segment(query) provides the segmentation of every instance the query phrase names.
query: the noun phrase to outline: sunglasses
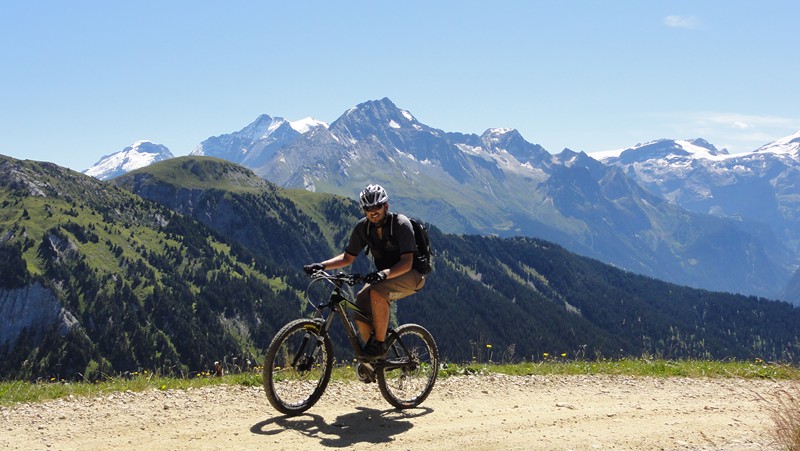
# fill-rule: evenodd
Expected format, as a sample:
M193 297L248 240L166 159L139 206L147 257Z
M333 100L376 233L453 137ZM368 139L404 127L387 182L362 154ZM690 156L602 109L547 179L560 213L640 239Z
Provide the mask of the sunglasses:
M383 204L379 204L367 207L363 207L363 210L366 212L372 212L377 211L383 208L385 204L381 203Z

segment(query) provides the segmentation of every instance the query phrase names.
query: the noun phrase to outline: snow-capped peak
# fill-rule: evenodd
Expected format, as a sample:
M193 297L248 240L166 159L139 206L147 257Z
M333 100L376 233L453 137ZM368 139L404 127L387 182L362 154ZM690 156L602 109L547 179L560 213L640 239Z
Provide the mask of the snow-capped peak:
M597 152L592 153L591 157L599 161L608 161L614 159L622 159L634 161L641 161L653 159L676 158L704 159L718 161L733 157L724 149L721 151L703 139L683 140L660 139L622 149Z
M502 141L506 141L514 138L513 133L517 131L512 128L489 128L483 133L482 137L487 143L491 143L492 145L496 145Z
M763 146L754 151L757 153L772 153L777 154L800 155L800 130L792 135L785 137Z
M315 119L311 117L307 117L296 121L290 121L289 123L292 128L296 131L302 134L306 133L312 129L320 126L328 128L329 124Z
M82 172L85 174L102 180L106 180L149 165L153 163L175 157L166 146L146 140L140 140L120 151L103 157L89 169Z
M281 117L274 117L264 114L262 114L252 123L242 129L238 133L249 138L254 140L266 138L282 125L288 121Z

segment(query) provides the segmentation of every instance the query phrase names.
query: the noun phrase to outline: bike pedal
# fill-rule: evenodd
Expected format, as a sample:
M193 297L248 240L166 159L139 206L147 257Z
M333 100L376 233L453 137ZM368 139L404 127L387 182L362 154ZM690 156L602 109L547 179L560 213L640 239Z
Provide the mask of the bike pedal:
M356 372L358 379L362 382L367 383L371 383L376 382L376 379L374 369L369 363L361 362L356 365Z

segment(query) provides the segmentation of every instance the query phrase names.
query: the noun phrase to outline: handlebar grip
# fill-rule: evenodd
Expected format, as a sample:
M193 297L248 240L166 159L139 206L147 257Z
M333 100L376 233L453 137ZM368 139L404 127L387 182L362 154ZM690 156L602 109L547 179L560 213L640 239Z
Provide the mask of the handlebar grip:
M336 274L332 274L324 270L318 270L308 275L310 277L316 279L325 279L333 282L346 283L351 286L359 283L363 281L364 277L360 274L356 273L350 274L344 272L340 272Z

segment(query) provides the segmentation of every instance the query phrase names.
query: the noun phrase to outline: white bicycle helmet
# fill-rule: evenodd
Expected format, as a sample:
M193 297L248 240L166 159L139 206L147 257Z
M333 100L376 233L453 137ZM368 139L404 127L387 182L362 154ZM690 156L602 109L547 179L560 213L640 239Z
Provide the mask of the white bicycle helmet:
M387 203L389 199L389 197L386 191L382 186L375 184L370 184L361 191L359 198L361 207L364 208L368 208Z

